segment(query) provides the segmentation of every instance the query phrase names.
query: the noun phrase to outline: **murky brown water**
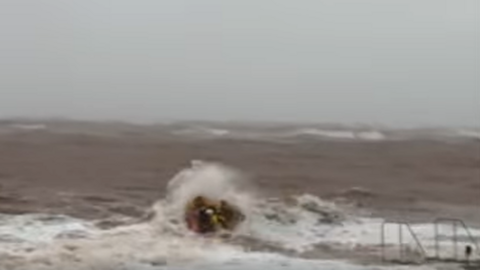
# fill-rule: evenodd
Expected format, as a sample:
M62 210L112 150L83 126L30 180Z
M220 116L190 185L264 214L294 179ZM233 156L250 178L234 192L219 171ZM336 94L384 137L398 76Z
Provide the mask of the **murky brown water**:
M472 140L449 142L421 140L362 142L349 142L325 140L307 140L292 142L269 142L265 140L195 139L169 135L167 128L113 124L65 122L50 124L48 129L30 130L13 130L4 125L0 134L0 212L16 213L45 211L94 218L103 217L116 213L137 216L163 194L165 185L170 178L194 159L218 161L235 167L250 175L255 190L276 195L287 195L307 192L329 199L347 198L361 206L394 215L407 212L411 218L433 216L441 214L478 220L480 215L475 209L480 203L480 142Z

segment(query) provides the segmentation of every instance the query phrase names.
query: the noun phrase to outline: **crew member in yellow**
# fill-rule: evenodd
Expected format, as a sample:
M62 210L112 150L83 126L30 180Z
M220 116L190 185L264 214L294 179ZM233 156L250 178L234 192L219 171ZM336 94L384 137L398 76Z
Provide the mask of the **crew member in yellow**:
M221 223L222 218L218 215L215 203L202 196L197 196L193 201L186 206L186 219L188 227L193 230L200 233L207 233L216 231L222 227Z
M191 230L201 233L217 232L221 230L226 230L230 231L234 229L236 225L243 221L245 217L240 210L235 208L235 207L224 200L221 200L217 203L202 196L197 196L194 200L186 206L186 218L187 224Z
M227 202L221 199L217 207L217 214L219 217L219 222L224 230L233 230L236 225L241 222L245 219L245 217L241 212L239 209L237 209Z

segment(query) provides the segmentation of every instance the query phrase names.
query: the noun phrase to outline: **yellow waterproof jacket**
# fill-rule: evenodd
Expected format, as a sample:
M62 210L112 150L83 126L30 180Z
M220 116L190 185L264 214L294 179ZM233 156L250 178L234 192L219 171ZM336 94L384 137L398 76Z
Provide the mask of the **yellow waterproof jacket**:
M194 216L197 211L204 207L211 208L213 211L213 215L211 216L211 220L212 224L217 228L215 229L233 230L239 223L243 221L244 217L240 210L227 203L223 201L218 202L201 196L196 197L196 198L186 205L185 213L187 222L191 222L196 223L191 219L195 220Z

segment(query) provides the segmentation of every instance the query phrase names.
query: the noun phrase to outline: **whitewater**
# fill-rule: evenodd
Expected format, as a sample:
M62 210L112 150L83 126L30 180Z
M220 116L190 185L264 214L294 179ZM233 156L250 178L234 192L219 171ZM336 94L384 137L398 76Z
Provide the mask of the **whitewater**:
M106 228L99 227L99 221L78 219L73 217L35 213L23 215L0 215L0 270L6 270L103 269L145 270L218 269L238 270L243 269L328 269L337 270L386 269L437 269L435 265L413 266L380 265L380 232L383 219L371 217L345 205L338 205L310 194L285 198L269 198L248 181L248 177L238 170L219 163L194 161L191 166L181 171L168 183L166 196L158 200L141 220L119 216L110 218L117 225ZM188 200L197 195L203 195L218 199L224 199L240 207L248 218L229 238L205 238L188 231L182 221L183 209ZM412 227L425 245L427 252L433 252L434 242L433 227L428 224L417 224ZM395 226L387 230L386 242L393 251L399 232ZM451 227L440 227L441 236L450 237ZM405 242L415 253L414 242L405 232ZM480 237L480 231L473 230L474 237Z

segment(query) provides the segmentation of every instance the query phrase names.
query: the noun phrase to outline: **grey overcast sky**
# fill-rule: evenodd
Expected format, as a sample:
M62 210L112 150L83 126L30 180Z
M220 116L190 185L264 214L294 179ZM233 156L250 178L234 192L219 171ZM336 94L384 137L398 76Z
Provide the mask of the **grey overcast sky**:
M15 116L56 117L70 117L88 119L117 119L133 121L188 119L229 120L256 120L383 123L394 125L480 125L480 0L243 0L239 1L207 0L1 0L0 8L0 118Z

